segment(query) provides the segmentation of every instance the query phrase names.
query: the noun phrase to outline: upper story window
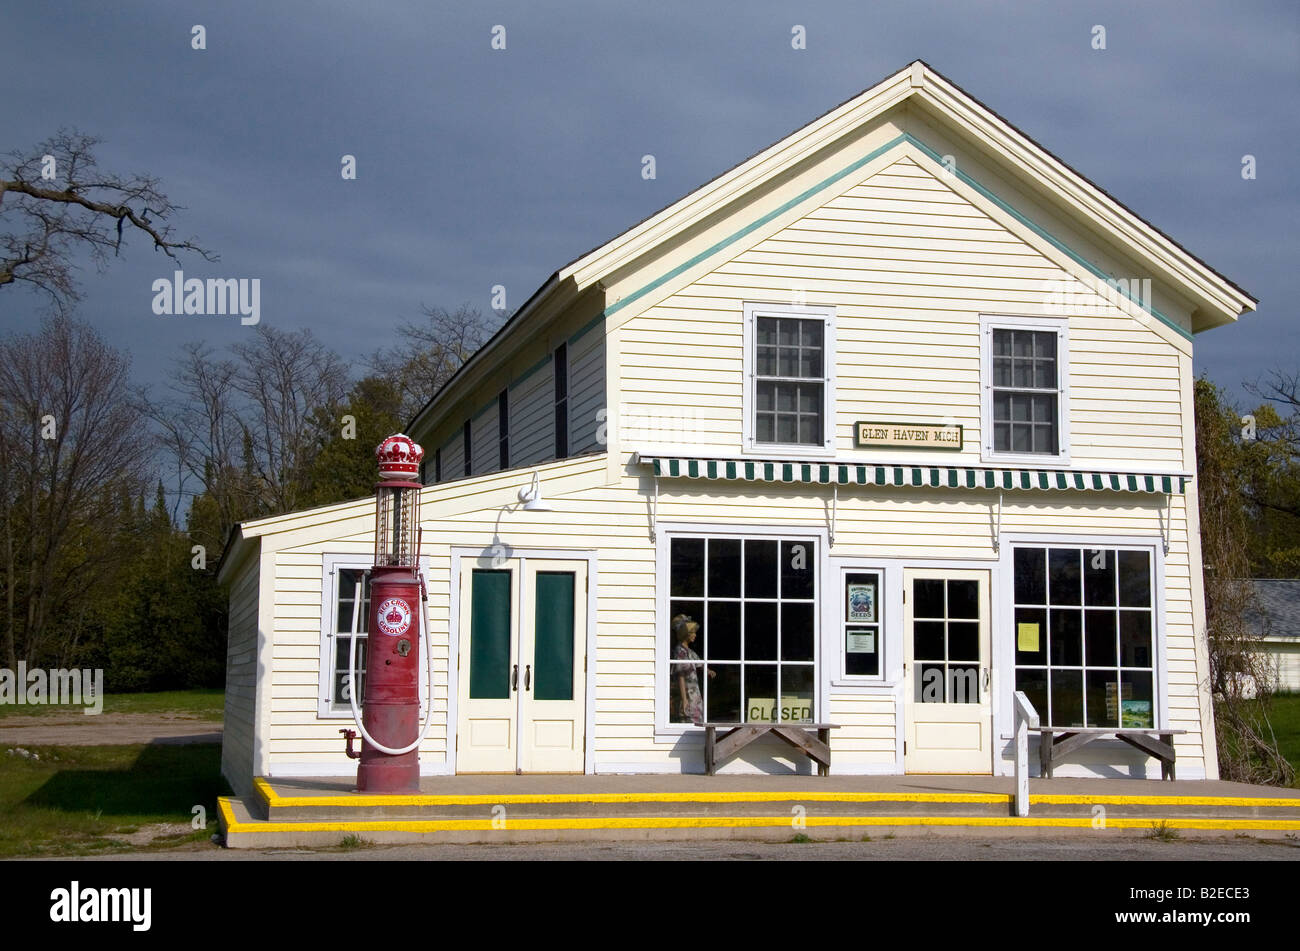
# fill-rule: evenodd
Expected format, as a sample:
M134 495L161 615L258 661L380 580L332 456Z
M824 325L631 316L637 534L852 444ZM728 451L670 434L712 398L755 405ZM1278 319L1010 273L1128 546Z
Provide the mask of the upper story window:
M744 309L745 329L745 394L744 441L746 449L823 454L834 450L834 355L835 329L833 308L790 305L746 304Z
M435 449L434 464L434 476L435 482L439 483L443 481L443 473L441 448Z
M554 351L554 416L555 450L556 459L568 456L568 385L567 344L562 344Z
M469 477L472 472L472 450L471 427L471 421L467 420L464 424L463 431L463 472L465 477Z
M982 396L982 458L987 461L998 460L1039 462L1043 461L1068 462L1068 339L1065 318L1005 318L985 316L981 318Z

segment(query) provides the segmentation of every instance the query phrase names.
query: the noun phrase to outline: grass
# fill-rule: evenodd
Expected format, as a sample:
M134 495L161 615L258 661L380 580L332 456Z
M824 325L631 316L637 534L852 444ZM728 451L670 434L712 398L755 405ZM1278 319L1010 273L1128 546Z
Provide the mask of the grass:
M1295 770L1297 777L1296 784L1300 786L1300 693L1276 694L1272 699L1269 712L1269 720L1272 726L1281 752Z
M40 746L28 748L40 756L39 761L0 752L0 857L85 855L113 851L154 849L207 841L216 828L216 797L230 793L220 774L220 745L205 744L182 746ZM145 846L134 846L123 838L148 824L170 823L185 828ZM202 829L192 828L193 806L203 806L206 821Z
M1276 738L1279 750L1295 771L1296 779L1292 786L1300 787L1300 693L1279 693L1272 697L1269 708L1268 719Z
M221 721L224 713L224 691L219 688L200 688L191 690L144 693L105 693L103 709L104 713L138 713L192 717L198 719ZM12 716L36 716L81 714L85 707L77 705L22 705L6 703L0 705L0 718Z
M1153 839L1164 842L1168 842L1175 841L1181 838L1181 833L1177 828L1170 825L1167 820L1161 820L1157 823L1153 821L1151 829L1147 834L1147 838Z
M354 850L368 847L372 843L355 834L348 834L340 841L339 848L343 850Z

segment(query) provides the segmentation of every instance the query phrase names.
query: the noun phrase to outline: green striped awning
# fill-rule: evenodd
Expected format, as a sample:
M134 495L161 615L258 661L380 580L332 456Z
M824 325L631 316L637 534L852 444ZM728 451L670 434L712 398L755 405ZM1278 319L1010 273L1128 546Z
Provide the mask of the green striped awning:
M1180 474L1151 474L1092 471L918 465L912 464L887 465L846 462L813 462L794 460L741 460L639 455L638 462L652 466L655 476L765 482L963 489L1105 491L1183 494L1189 476Z

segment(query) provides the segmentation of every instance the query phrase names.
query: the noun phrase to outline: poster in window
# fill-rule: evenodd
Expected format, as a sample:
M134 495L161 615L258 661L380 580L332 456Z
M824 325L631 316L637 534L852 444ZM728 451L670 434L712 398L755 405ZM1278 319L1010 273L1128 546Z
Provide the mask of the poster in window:
M1021 652L1036 653L1040 648L1040 634L1039 623L1018 623L1017 628L1017 650Z
M848 615L847 620L853 622L875 622L877 618L877 596L876 583L873 581L865 583L851 583L847 584L848 606Z
M847 633L847 642L846 649L848 653L862 653L867 654L874 653L876 649L875 641L876 637L875 629L850 629Z
M1122 717L1121 722L1121 728L1151 728L1153 724L1151 705L1151 700L1142 700L1122 699L1121 704Z

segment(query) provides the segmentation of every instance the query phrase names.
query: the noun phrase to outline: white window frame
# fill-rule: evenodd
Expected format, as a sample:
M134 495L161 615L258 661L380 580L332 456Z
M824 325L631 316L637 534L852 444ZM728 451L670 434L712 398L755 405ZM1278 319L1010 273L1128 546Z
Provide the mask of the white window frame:
M337 710L332 708L331 697L334 672L335 640L338 636L335 611L338 603L338 585L339 569L370 571L374 567L372 554L323 554L321 594L321 619L318 662L318 694L317 717L321 719L352 719L352 712L347 708ZM421 704L420 715L422 725L427 701L427 659L422 656L418 678ZM431 560L426 556L420 560L426 579L430 576ZM364 698L358 696L358 707Z
M1014 716L1012 705L1015 671L1014 594L1013 552L1016 547L1140 548L1152 552L1154 573L1153 608L1153 649L1155 653L1155 708L1152 719L1158 728L1168 728L1172 725L1169 706L1166 577L1166 567L1162 541L1158 536L1054 533L1010 533L1003 536L1000 544L994 611L997 621L994 628L997 669L1009 673L1009 682L1001 691L995 714L994 732L1004 740L1011 739ZM1004 758L1001 763L1004 776L1010 774L1011 761ZM1115 750L1120 748L1118 741L1103 740L1098 742L1115 744Z
M741 443L745 453L782 456L829 457L834 455L836 434L835 400L836 380L836 309L832 306L746 302L743 306L744 346L743 438ZM824 386L823 391L823 441L821 446L774 443L757 443L756 438L756 320L759 316L785 318L820 319L824 322L823 345Z
M826 636L835 638L835 647L824 652L824 656L836 665L829 672L828 686L837 687L872 686L891 687L901 678L901 663L895 655L896 645L902 642L894 636L901 630L902 603L901 570L898 564L879 560L865 560L833 558L830 576L836 583L835 598L825 598L823 623ZM845 637L844 596L848 575L874 573L879 576L878 605L878 635L879 673L875 675L851 675L847 673L847 646ZM899 667L897 672L891 665Z
M826 529L807 526L739 526L734 525L675 523L667 524L660 522L656 532L656 565L655 686L654 701L656 738L661 742L677 742L684 734L703 736L704 728L687 723L670 722L667 702L670 660L667 645L670 638L671 604L674 599L670 596L671 540L678 537L805 541L816 543L814 618L814 721L825 723L828 700L826 687L827 679L823 672L826 655L823 649L824 625L821 594L831 574L828 564L828 538Z
M981 314L980 319L980 383L981 405L980 442L982 462L1059 466L1070 465L1069 358L1068 317L1031 317ZM1058 452L1054 454L1002 452L994 451L992 348L993 331L1005 330L1055 331L1057 338Z

